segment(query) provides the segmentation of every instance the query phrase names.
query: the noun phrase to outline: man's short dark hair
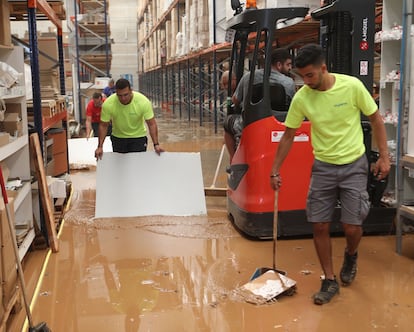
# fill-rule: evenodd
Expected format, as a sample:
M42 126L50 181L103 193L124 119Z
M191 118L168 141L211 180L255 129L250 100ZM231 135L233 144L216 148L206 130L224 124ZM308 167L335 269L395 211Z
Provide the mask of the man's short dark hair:
M94 92L92 96L93 99L98 99L102 98L102 97L101 93L97 92Z
M131 88L130 83L127 79L121 78L117 80L115 86L116 90L120 90L124 89L128 87L129 89Z
M276 48L272 53L271 58L271 62L272 64L276 64L278 62L284 63L286 60L291 59L292 59L292 56L289 51L285 48Z
M309 65L321 65L325 62L325 58L323 50L321 46L317 44L307 44L299 49L297 55L295 59L295 67L299 68L303 68Z

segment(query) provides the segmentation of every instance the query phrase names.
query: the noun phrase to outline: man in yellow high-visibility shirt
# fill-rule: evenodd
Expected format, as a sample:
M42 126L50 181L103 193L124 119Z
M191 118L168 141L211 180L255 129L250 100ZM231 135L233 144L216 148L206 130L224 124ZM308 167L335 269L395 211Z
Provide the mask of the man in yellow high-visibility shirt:
M270 176L270 184L274 190L279 190L282 184L282 180L279 171L294 141L295 133L305 118L311 122L311 137L315 160L312 168L311 181L307 201L307 221L312 223L314 244L324 275L320 290L313 296L314 303L319 305L327 303L339 292L339 284L336 279L333 267L330 228L338 198L341 203L341 220L346 240L343 264L339 274L342 285L347 286L354 281L357 271L358 248L362 235L362 224L369 212L370 206L367 186L369 167L365 151L361 121L361 112L369 119L379 152L379 157L372 169L373 174L379 179L385 178L390 170L390 164L384 123L374 100L361 81L352 76L328 72L322 48L315 44L304 45L299 51L295 59L296 71L303 79L305 85L293 96L285 123L286 129L279 144Z
M113 151L121 153L136 152L143 152L147 150L147 130L145 125L146 123L154 146L155 153L159 154L163 151L158 140L158 129L151 102L147 97L140 93L132 90L128 80L121 78L115 83L116 93L107 98L102 106L101 119L99 127L99 140L97 149L95 151L95 157L101 160L103 153L103 145L108 127L112 122L112 131L111 138Z

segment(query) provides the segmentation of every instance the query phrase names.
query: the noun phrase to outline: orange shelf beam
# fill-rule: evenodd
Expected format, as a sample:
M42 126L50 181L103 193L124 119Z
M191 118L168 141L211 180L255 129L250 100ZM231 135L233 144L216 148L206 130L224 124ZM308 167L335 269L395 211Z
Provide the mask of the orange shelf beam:
M42 121L43 123L43 132L45 132L48 130L59 121L62 120L66 120L67 116L67 112L65 111L57 113L51 117L43 117Z
M27 3L28 8L34 9L38 9L49 18L49 19L58 29L58 30L62 31L62 22L55 12L49 5L46 0L28 0Z

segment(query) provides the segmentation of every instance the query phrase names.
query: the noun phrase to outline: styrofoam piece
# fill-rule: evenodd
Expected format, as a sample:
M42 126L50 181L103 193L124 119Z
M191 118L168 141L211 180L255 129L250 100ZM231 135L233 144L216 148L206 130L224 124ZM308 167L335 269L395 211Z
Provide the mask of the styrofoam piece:
M97 162L95 218L147 216L154 215L188 216L195 215L206 215L206 205L202 175L200 153L184 153L164 152L159 156L153 151L122 154L112 152L104 154L102 159Z
M95 151L98 145L98 137L93 137L88 139L84 138L77 138L69 139L68 142L69 164L84 165L96 165ZM110 138L106 137L103 147L104 152L112 152L112 144Z

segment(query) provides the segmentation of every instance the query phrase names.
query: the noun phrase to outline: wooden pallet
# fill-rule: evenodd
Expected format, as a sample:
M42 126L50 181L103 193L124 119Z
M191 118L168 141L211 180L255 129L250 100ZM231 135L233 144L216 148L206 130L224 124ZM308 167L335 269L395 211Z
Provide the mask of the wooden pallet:
M22 299L21 292L20 288L16 288L16 290L14 294L9 301L7 305L4 306L4 313L0 323L0 332L7 332L7 324L12 315L18 313L22 308Z
M51 99L48 100L44 99L42 101L41 99L41 104L42 116L45 117L53 117L57 112L57 104L55 100ZM28 111L30 114L30 108L33 108L33 103L32 101L28 101L27 104Z
M106 32L110 33L110 25L103 22L91 22L89 23L80 23L79 25L81 34L86 36L90 35L94 35L87 30L89 30L101 36L103 36Z
M65 112L66 110L66 105L65 98L63 97L58 97L55 99L56 103L56 112L58 113Z

